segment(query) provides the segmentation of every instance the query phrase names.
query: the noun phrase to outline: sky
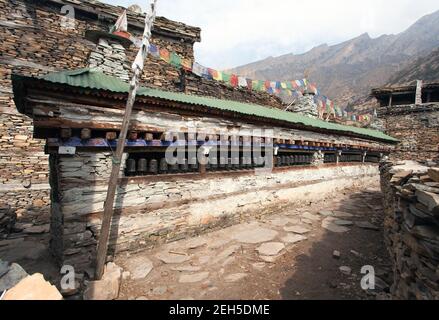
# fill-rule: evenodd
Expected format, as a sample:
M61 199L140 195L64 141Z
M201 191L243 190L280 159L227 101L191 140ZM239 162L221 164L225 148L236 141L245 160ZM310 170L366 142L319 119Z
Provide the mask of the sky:
M367 32L372 38L385 34L395 34L403 31L423 16L439 10L439 0L365 0L361 1L343 0L314 0L310 1L296 0L158 0L157 15L202 28L202 42L195 44L195 56L197 61L205 66L222 70L264 59L271 56L278 56L289 53L300 54L322 44L332 45L351 39ZM132 4L140 4L145 10L148 0L100 0L115 5L128 6Z

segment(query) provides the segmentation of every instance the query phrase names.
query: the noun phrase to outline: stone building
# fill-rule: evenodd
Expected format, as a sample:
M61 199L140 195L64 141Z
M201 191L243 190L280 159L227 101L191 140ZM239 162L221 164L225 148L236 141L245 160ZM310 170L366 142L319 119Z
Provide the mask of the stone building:
M397 138L400 142L392 156L393 159L402 160L437 160L439 149L439 83L425 83L422 88L415 86L408 86L374 89L371 94L379 101L379 107L377 110L378 116L387 134ZM418 96L418 103L416 103L416 96Z
M31 0L0 0L0 163L0 198L18 210L18 214L24 214L27 208L34 210L46 210L49 203L48 166L48 157L43 153L44 140L33 139L33 120L18 113L14 105L10 74L15 73L31 76L38 76L56 71L83 68L93 64L93 57L100 57L95 42L86 37L86 31L96 31L107 32L124 9L95 1ZM217 82L209 81L180 71L169 64L158 59L148 59L141 82L145 85L179 92L192 93L280 107L282 102L272 96L262 93L251 93L246 90L235 89ZM201 40L199 28L193 27L158 16L154 27L151 43L177 53L183 58L194 59L193 45ZM143 32L144 16L134 11L128 11L129 32L139 38ZM125 49L126 61L133 61L137 50L133 45ZM119 72L129 72L129 63L125 63Z
M310 201L310 194L329 195L359 183L365 183L378 174L377 162L392 150L397 140L381 132L336 124L281 110L281 102L269 95L235 89L182 72L168 64L149 56L133 113L129 137L118 137L128 90L129 61L133 60L136 49L123 39L107 33L121 11L117 8L92 1L71 2L58 0L2 2L5 6L0 26L3 30L2 83L5 104L2 108L2 151L6 160L1 163L6 186L17 186L16 190L4 194L21 207L25 192L32 198L33 188L21 192L19 186L25 178L31 179L33 185L46 182L46 171L50 173L50 223L51 249L60 264L71 264L80 272L93 265L113 153L118 138L126 139L126 148L117 192L111 236L111 253L151 247L159 243L173 241L233 224L280 205ZM199 29L159 17L154 29L152 42L188 58L193 58L193 44L201 39ZM61 29L61 7L68 4L75 8L75 29L69 33ZM131 12L129 16L130 32L138 35L143 28L141 15ZM177 147L178 162L165 161L169 148ZM38 41L38 33L47 30L47 36ZM21 234L15 234L14 238L28 235L25 227ZM48 221L32 219L43 227Z

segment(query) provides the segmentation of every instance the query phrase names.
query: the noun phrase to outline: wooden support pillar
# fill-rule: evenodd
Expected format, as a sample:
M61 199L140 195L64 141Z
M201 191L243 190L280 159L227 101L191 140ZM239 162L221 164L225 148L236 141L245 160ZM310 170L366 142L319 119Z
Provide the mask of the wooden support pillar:
M389 97L389 103L388 107L390 108L392 106L393 100L393 94L391 93Z

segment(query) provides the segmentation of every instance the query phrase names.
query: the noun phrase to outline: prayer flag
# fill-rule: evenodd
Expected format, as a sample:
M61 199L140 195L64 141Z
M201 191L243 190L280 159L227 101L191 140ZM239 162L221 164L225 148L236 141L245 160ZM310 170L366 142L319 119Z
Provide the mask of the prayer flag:
M221 75L222 73L222 81L226 82L224 83L230 84L231 76L230 74L227 74L223 72L219 72Z
M239 82L238 76L234 74L231 75L230 83L233 87L237 87Z
M154 57L159 58L160 56L159 52L159 48L155 45L154 44L150 44L149 49L150 54Z
M182 59L181 64L182 68L187 71L191 71L192 69L192 61L188 59Z
M160 58L165 61L169 63L170 61L170 54L168 50L164 48L162 48L158 51L160 52Z
M247 79L243 77L238 77L238 85L241 87L246 87L248 86Z
M174 66L180 69L182 60L180 56L174 52L172 52L170 56L170 61L169 63Z

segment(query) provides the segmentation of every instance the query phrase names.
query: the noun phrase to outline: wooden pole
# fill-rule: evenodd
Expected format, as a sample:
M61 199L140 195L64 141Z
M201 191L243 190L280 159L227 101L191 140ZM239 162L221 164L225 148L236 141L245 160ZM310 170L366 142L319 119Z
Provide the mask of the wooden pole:
M146 13L145 18L145 27L140 50L133 64L133 76L130 85L128 97L124 116L115 154L113 156L112 167L105 204L101 229L97 250L96 267L95 275L98 280L102 279L104 268L106 261L111 224L113 214L114 202L124 149L132 111L139 85L139 79L142 73L144 62L146 58L149 46L149 40L151 36L151 30L155 20L156 10L156 4L157 0L152 0L150 13Z

